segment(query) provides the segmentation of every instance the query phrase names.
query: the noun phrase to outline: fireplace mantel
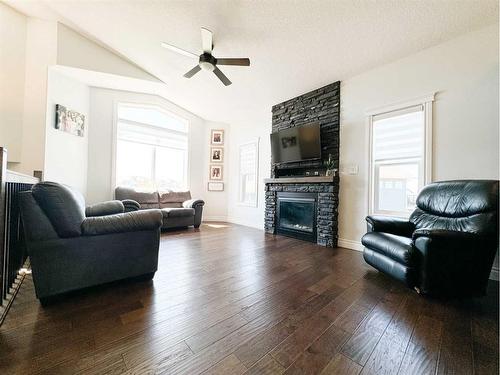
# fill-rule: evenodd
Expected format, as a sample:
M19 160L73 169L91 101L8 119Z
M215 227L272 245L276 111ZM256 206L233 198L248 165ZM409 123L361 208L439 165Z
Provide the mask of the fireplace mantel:
M292 177L270 178L263 179L265 184L290 184L313 183L333 183L335 179L335 176L310 176L308 177Z

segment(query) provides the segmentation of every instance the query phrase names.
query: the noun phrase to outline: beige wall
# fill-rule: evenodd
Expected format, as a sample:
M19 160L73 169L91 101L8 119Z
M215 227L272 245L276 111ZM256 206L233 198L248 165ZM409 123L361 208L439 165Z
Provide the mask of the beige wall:
M56 43L57 39L57 23L31 18L27 18L26 65L23 120L22 141L22 156L20 165L16 166L15 170L32 176L34 170L43 170L44 166L47 89L48 67L56 63L57 51Z
M8 162L21 162L21 150L25 81L26 45L26 38L27 22L26 17L7 6L0 3L0 135L1 145L8 148Z
M159 82L159 80L123 57L101 46L62 24L58 24L57 47L58 51L57 60L58 65L67 66L128 77Z
M413 55L343 81L341 89L341 132L340 153L341 171L350 166L359 166L359 173L355 175L341 174L339 221L339 235L345 246L358 244L365 231L364 217L368 214L368 137L366 115L367 109L417 97L433 92L437 92L433 115L433 180L472 178L499 178L499 137L498 114L499 108L498 77L498 24L460 37Z

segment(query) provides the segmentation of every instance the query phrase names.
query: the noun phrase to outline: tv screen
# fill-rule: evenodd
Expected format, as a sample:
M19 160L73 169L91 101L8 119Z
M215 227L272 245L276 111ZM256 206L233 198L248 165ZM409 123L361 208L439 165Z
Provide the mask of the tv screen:
M317 159L321 158L320 124L312 124L310 125L305 125L292 128L273 133L271 135L271 141L272 159L273 163L278 163L293 162L305 160Z

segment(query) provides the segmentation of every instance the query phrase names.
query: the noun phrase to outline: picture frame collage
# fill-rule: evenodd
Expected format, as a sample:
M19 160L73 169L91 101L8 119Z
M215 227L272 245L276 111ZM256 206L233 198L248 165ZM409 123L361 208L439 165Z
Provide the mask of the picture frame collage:
M208 191L224 191L223 175L224 153L224 129L212 129L210 137L210 153L209 174Z

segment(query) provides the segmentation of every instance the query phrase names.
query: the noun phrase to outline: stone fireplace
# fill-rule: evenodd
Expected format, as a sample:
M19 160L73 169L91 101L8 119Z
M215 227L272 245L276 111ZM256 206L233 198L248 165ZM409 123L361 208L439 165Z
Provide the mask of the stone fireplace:
M323 246L336 247L337 243L339 177L325 176L325 169L323 163L331 154L337 170L339 166L339 123L340 81L329 85L276 105L272 109L272 128L273 132L311 123L319 123L321 139L321 159L280 164L272 164L271 169L271 178L265 180L265 229L267 233L286 235L317 243Z

